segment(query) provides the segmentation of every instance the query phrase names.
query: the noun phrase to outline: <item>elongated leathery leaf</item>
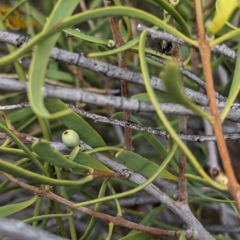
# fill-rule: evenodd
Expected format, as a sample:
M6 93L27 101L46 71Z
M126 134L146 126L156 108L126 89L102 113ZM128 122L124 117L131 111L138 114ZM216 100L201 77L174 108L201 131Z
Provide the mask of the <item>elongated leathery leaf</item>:
M140 224L144 226L151 226L153 220L158 216L161 211L162 209L163 211L163 207L161 204L160 206L153 208L142 220L139 224ZM139 231L132 229L127 235L120 239L118 240L127 240L136 239L135 237L139 237L137 239L143 239L141 240L147 239L145 240L151 239L151 235L145 233L145 234L138 235ZM149 238L146 237L148 236Z
M89 167L82 165L79 164L70 160L69 160L65 157L59 152L51 147L49 143L47 141L41 140L42 141L35 142L32 147L34 151L35 152L45 161L55 166L62 167L70 169L71 168L77 169L81 169L83 168L92 171L93 169Z
M58 179L46 177L44 176L22 168L8 162L0 159L0 168L1 170L11 174L16 177L21 177L21 178L33 181L34 183L45 184L56 186L77 186L85 183L89 181L92 181L93 177L92 175L88 175L87 177L82 178L78 180L74 180L74 181Z
M97 218L92 216L87 228L85 232L81 238L80 239L80 240L84 240L88 238L88 237L95 225L97 221ZM106 179L103 183L101 187L99 192L98 197L99 198L103 197L105 194L106 189L108 181L110 180L108 179ZM102 206L102 203L100 202L95 205L94 211L99 212Z
M38 198L38 196L34 196L33 198L27 201L16 203L18 204L11 204L0 207L0 217L6 217L18 212L26 208L34 203Z
M221 115L222 121L225 119L232 105L239 93L240 87L240 80L239 76L240 72L240 40L238 44L237 58L235 67L234 72L233 80L231 86L227 101L223 111Z
M183 93L180 88L179 79L179 71L178 66L176 62L173 61L168 63L168 64L165 68L164 74L162 75L165 85L166 88L171 97L174 102L182 104L189 108L201 116L205 118L210 122L212 121L212 116L205 112L195 104L188 99Z
M4 126L5 125L0 124L0 130L4 132L17 144L19 148L23 150L26 154L42 172L46 175L47 175L47 173L45 169L44 169L42 165L35 156L16 135L10 130Z
M104 165L100 162L91 156L86 154L87 153L82 152L78 152L78 153L73 161L79 164L81 164L92 168L97 171L106 172L112 172L112 170L111 170Z
M116 154L116 156L117 161L118 161L125 165L130 169L138 173L145 175L149 177L153 175L156 171L156 169L159 167L156 163L152 162L145 158L135 153L128 151L123 151ZM178 181L178 178L169 172L164 169L160 174L159 177L161 177L167 179Z
M48 38L37 46L35 53L33 57L29 73L30 77L29 90L29 98L32 105L32 109L38 116L47 118L51 118L48 112L43 103L42 89L44 81L45 72L49 58L50 52L54 46L62 31L58 31L55 35ZM78 0L71 0L71 4L69 4L69 1L63 0L59 0L56 4L51 14L48 19L47 23L46 23L42 32L46 32L54 25L62 21L66 17L70 16L79 2ZM55 117L68 112L66 111L54 116Z

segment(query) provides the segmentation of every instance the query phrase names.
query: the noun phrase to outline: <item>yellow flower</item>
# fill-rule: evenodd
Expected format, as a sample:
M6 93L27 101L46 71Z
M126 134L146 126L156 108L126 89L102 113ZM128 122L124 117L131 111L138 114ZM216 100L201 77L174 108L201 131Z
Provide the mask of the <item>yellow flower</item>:
M234 10L239 6L238 4L238 0L218 0L216 4L216 10L215 15L213 19L207 27L207 32L208 36L212 36L213 35L222 28L229 18Z
M7 28L9 28L15 30L22 29L26 29L28 25L27 26L27 21L26 21L20 16L18 11L14 11L14 12L10 14L4 22ZM11 9L11 6L2 6L1 4L0 9L0 18L4 17Z

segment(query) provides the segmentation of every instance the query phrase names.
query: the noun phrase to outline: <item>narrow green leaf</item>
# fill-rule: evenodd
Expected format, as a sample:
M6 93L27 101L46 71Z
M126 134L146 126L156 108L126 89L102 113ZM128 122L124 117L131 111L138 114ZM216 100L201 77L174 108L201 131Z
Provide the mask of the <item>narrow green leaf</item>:
M134 239L141 240L152 240L156 239L154 235L148 233L140 232L136 232L132 234L119 239L120 240L136 240Z
M34 217L29 218L24 220L23 222L25 223L29 223L28 224L36 221L47 220L45 219L61 218L66 216L70 216L74 214L71 211L70 213L62 214L64 213L58 214L47 214Z
M47 173L45 169L44 169L42 165L34 155L24 144L13 132L4 126L5 125L0 124L0 129L8 135L18 146L18 147L22 149L26 154L34 163L46 176L47 174Z
M25 118L27 119L31 118L34 114L31 108L21 108L23 109L16 110L12 112L7 115L10 121L13 125L17 122L18 122L23 119Z
M138 37L131 40L125 44L120 47L117 48L112 50L102 51L103 52L92 53L88 54L88 57L94 58L95 57L100 57L112 55L117 54L117 53L125 51L135 46L138 42L139 38Z
M27 156L25 152L22 150L14 148L4 147L0 146L0 152L1 154L6 153L12 155L23 157L26 157Z
M234 74L230 90L226 104L221 115L222 122L225 119L232 105L239 93L240 87L240 51L240 40L238 44L237 58L235 66Z
M87 191L87 189L94 188L95 188L99 189L101 184L102 184L103 180L103 179L98 178L94 178L93 180L77 186L76 185L74 186L70 186L66 187L67 194L70 199L73 195L78 194L83 191Z
M108 224L108 233L106 237L106 240L111 240L112 238L113 231L114 227L114 223L109 221Z
M174 102L182 104L189 108L198 114L202 117L206 118L209 122L212 122L212 116L205 112L195 104L186 97L181 90L180 85L180 79L179 68L176 62L172 61L173 62L169 62L165 68L164 73L165 74L162 74L163 81L164 79L165 86L172 99Z
M73 83L74 81L74 77L73 75L63 71L52 69L47 69L46 72L46 77L49 78L53 79L57 81L60 81L69 83Z
M73 161L77 155L79 151L80 153L81 151L81 147L79 146L77 146L73 148L68 158L70 161Z
M92 168L97 171L104 172L112 172L112 170L111 170L104 165L100 162L91 156L83 152L78 152L78 153L73 161L79 164L81 164L89 167Z
M116 156L117 161L125 165L130 169L138 173L145 175L149 177L153 175L156 171L156 170L159 166L156 163L152 162L145 158L133 152L127 151L124 151L117 153ZM159 177L176 181L178 181L178 178L166 170L164 169L159 175Z
M88 237L95 225L97 220L97 218L92 216L90 221L83 235L80 239L80 240L84 240L88 238ZM106 179L103 183L100 189L98 196L98 198L100 198L106 195L105 194L105 193L108 181L110 180L108 179ZM99 212L101 208L103 203L100 202L95 205L94 211Z
M158 100L158 102L162 103L166 102L170 102L171 98L168 93L156 93L156 96ZM143 101L150 102L150 99L148 93L139 93L141 94L136 94L131 97L131 99L137 99Z
M186 238L184 234L182 233L181 232L179 239L180 240L186 240Z
M25 179L30 180L35 183L52 185L55 186L77 186L85 183L89 181L92 181L93 178L92 175L88 175L87 177L82 178L78 180L70 181L72 180L66 180L58 179L47 177L44 176L22 168L13 164L9 163L6 161L0 159L0 168L1 170L6 172L9 173L15 177L19 177Z
M219 193L218 197L215 198L204 195L206 194L201 193L201 191L196 187L189 183L188 184L188 185L195 194L201 197L201 199L203 199L209 202L216 203L216 202L221 203L235 203L235 201L233 200L228 199L227 197L220 193ZM222 198L226 198L228 200L221 199L220 200L221 196Z
M84 40L88 42L99 44L106 45L108 44L108 40L105 40L99 37L95 37L87 34L85 33L83 33L74 29L68 28L69 29L65 29L62 31L70 35L71 36L76 37L76 38Z
M0 217L4 218L5 217L9 216L22 210L33 204L38 198L38 196L34 196L33 198L27 201L14 204L4 205L6 206L0 207Z
M29 80L30 78L28 95L32 106L33 111L40 117L49 118L53 118L59 116L59 114L63 115L69 113L69 111L65 111L51 116L48 112L43 103L42 88L44 83L45 75L46 70L50 52L54 46L62 31L57 31L59 32L50 37L38 45L33 56L29 72ZM51 15L49 16L48 20L43 29L43 33L47 31L54 25L62 21L66 17L70 16L79 2L78 0L72 0L70 5L68 1L63 0L59 0L52 11Z
M186 36L191 37L191 32L190 34L189 28L186 23L185 19L182 18L182 17L175 8L174 8L167 2L163 0L152 0L155 2L163 8L170 15L175 19L177 24L180 26L182 31Z
M152 219L153 221L158 214L159 216L160 211L163 209L163 205L159 205L161 206L156 207L149 212L143 219L140 223L142 225L146 226L150 226L152 223ZM136 230L131 230L127 235L125 239L125 237L121 238L121 240L125 240L129 239L130 235L134 238L135 234L140 232ZM141 237L145 236L143 235L144 236L139 236Z
M69 160L65 157L59 152L51 147L49 143L50 142L48 142L44 140L39 140L41 141L36 142L32 145L32 149L36 152L41 159L55 166L61 167L69 169L71 168L76 169L84 169L90 171L93 169L91 168L83 165L77 164L77 163L70 160Z

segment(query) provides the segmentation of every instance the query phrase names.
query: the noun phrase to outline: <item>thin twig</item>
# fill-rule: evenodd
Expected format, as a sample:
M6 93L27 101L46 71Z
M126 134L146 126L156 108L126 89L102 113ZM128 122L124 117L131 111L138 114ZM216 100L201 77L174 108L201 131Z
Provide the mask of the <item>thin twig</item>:
M151 28L149 28L141 24L138 24L137 26L137 30L140 31L142 31L146 29L148 31L148 35L153 39L160 39L172 42L189 47L193 48L197 50L198 50L197 48L188 43L181 39L180 39L169 33L164 32L155 30ZM214 53L224 55L235 60L237 56L236 52L233 50L229 48L224 44L220 44L222 45L217 45L211 48L211 51Z
M221 124L221 120L218 111L214 95L214 88L212 74L210 58L210 47L209 43L205 40L205 32L203 24L203 19L201 5L201 1L195 1L197 21L199 37L199 47L203 65L203 69L206 82L207 96L208 94L209 100L210 110L212 115L214 119L213 126L215 133L219 151L222 161L225 170L229 181L229 186L232 194L236 202L237 208L240 213L240 188L231 165L231 161L228 152L222 131Z
M121 127L127 126L132 129L137 131L149 133L154 135L164 137L162 138L170 139L171 137L169 133L167 131L154 128L138 124L136 124L132 122L128 122L124 120L120 119L114 119L99 115L88 112L71 104L65 104L68 106L74 111L78 114L94 120L94 122L101 122L114 125L123 126ZM216 141L216 136L214 135L195 135L178 133L178 137L186 141L190 141L197 142L201 143L206 142ZM31 143L38 140L38 138L33 137L29 135L15 131L14 130L15 135L16 135L25 143ZM227 140L235 140L240 139L240 132L231 132L233 133L228 133L224 134L224 138ZM9 109L7 110L19 109L30 106L29 102L15 105L13 105L17 107L16 108L7 106L4 110ZM0 132L0 139L9 139L5 133ZM56 149L60 151L62 150L58 149ZM1 106L0 109L1 111Z
M188 70L181 66L179 66L179 69L182 74L183 75L198 85L205 90L206 89L206 85L204 81L203 81L197 76ZM145 53L146 57L147 57L155 61L164 65L165 65L169 62L163 58L160 57L149 53ZM215 91L215 96L217 99L221 99L222 101L226 101L227 99L226 97L222 96L222 95ZM138 53L138 50L132 50L132 49L129 51ZM184 91L184 88L183 89Z
M80 211L89 215L92 216L99 218L108 222L112 222L117 225L132 229L139 230L137 231L145 232L159 236L176 237L181 233L183 233L186 237L191 238L195 235L193 230L179 231L164 230L162 229L145 226L128 221L123 218L119 216L114 217L103 213L97 212L94 211L85 207L75 207L73 202L72 202L61 197L53 193L49 190L44 189L35 187L21 181L15 178L11 175L7 173L0 171L1 174L5 176L8 180L12 182L17 186L26 189L39 196L40 197L45 197L69 207L75 210Z
M78 89L73 89L53 86L49 85L45 85L43 88L43 93L44 97L49 97L58 98L63 100L76 101L93 104L99 106L112 106L118 109L127 109L132 111L141 112L153 112L154 110L153 106L149 103L135 99L125 99L121 97L108 96L89 92ZM167 103L163 103L159 105L163 112L169 114L173 114L187 116L196 116L196 113L189 109L179 104ZM0 78L0 89L16 92L27 92L27 83L25 82L10 79ZM232 121L239 122L240 120L240 107L232 107L228 114L227 119ZM209 107L203 107L199 106L204 112L209 112ZM223 110L223 107L218 107L220 112Z
M181 148L179 151L179 182L179 201L183 203L183 204L187 204L188 200L187 185L187 181L185 173L186 173L186 156L183 150ZM182 67L182 58L180 50L180 47L178 43L176 43L173 50L173 59L177 61L179 66ZM185 116L179 116L178 115L179 132L184 134L187 132L186 125L187 120ZM176 27L173 18L171 18L168 24L175 28ZM184 75L180 74L180 79L179 83L182 88L183 85L183 76Z
M210 173L212 168L220 172L221 167L219 165L219 159L217 149L216 143L214 142L208 142L207 144L208 154L208 158L207 163L208 161L208 166L210 169ZM207 120L203 119L204 128L206 136L207 135L213 135L213 130L212 126ZM224 137L225 139L225 134Z
M62 61L70 65L74 65L91 70L96 72L100 72L111 78L118 79L120 78L129 82L138 84L143 85L142 74L126 69L120 68L116 66L100 61L92 59L85 57L83 53L74 53L61 49L57 48L53 48L50 54L50 57L58 61ZM19 47L23 45L30 40L28 37L21 35L12 33L5 31L0 31L0 41L8 43L13 45ZM187 88L183 88L182 90L186 95L190 99L194 102L199 104L203 106L208 106L208 98L201 93L192 90ZM151 84L155 90L166 91L165 86L162 80L156 77L152 76L150 79ZM226 100L221 98L217 98L217 102L218 106L225 106ZM232 107L237 108L240 106L240 103L234 103Z
M122 38L118 24L117 18L114 16L111 17L109 17L109 21L116 47L120 47L125 44L124 43L123 38ZM132 151L133 150L132 141L132 132L130 128L126 127L124 127L124 135L125 149L128 150ZM127 68L125 52L121 52L117 54L118 64L119 67L125 69ZM123 97L128 98L129 98L129 91L128 82L124 80L121 80L121 92ZM131 111L126 109L125 108L123 112L124 114L124 119L125 121L129 121L131 117ZM111 2L109 0L105 0L105 5L107 6L111 6Z

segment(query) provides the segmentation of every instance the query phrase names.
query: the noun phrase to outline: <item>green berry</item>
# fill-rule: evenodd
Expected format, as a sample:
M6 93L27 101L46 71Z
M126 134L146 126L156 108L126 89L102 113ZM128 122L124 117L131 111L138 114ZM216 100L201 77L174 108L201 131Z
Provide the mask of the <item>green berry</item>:
M110 39L111 40L108 40L107 46L110 47L114 47L116 43L115 41Z
M73 148L79 145L80 141L80 139L78 133L73 130L67 129L69 130L64 131L62 135L62 140L64 144L68 147Z

